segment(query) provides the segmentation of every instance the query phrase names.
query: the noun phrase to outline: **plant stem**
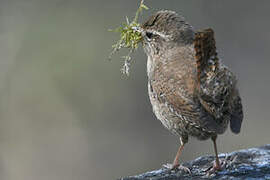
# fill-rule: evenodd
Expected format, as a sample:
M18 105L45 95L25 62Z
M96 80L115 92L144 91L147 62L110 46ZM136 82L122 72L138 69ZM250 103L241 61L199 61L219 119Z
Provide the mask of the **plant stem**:
M136 10L136 14L133 21L135 23L139 22L138 21L139 15L142 11L142 7L144 2L144 0L141 0L140 5L137 11Z

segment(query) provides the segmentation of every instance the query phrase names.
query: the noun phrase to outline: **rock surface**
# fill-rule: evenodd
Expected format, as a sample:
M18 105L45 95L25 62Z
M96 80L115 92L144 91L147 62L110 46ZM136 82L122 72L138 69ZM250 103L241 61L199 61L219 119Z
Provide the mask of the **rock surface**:
M206 171L208 168L212 166L214 160L214 156L206 156L200 157L192 161L182 164L191 170L192 174L187 174L186 172L179 170L180 171L169 170L164 168L157 170L134 176L120 178L120 180L171 180L202 179L246 179L250 180L257 179L270 179L270 144L260 147L241 150L230 153L224 154L219 155L221 161L225 162L225 166L223 170L219 171L214 174L208 175Z

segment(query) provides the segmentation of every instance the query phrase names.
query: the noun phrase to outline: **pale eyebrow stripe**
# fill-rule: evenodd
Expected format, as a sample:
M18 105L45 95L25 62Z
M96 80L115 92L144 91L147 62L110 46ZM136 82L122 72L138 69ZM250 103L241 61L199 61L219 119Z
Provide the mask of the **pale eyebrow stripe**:
M166 39L171 38L171 35L167 35L163 33L153 30L148 31L154 34L158 35L163 38Z
M168 39L172 37L171 35L167 35L163 33L153 30L147 30L147 31L159 36L165 39ZM142 32L144 31L142 28L138 27L132 27L133 30L141 33Z

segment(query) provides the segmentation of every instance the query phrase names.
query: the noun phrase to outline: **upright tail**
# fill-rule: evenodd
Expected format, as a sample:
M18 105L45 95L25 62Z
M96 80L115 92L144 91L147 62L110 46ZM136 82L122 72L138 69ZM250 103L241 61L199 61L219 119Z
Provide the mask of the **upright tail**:
M225 67L220 64L216 50L214 35L213 31L211 28L199 31L195 35L194 43L196 63L197 63L197 86L196 90L201 104L207 112L208 112L214 117L216 122L222 126L227 124L228 120L230 120L230 125L232 132L236 133L240 132L243 116L241 100L236 87L236 79L234 75Z
M218 56L216 50L214 35L214 31L210 28L196 32L194 41L195 55L197 66L197 88L196 88L200 102L205 109L212 115L214 116L217 121L222 121L219 123L222 123L224 116L228 110L229 106L228 105L230 95L232 87L231 86L233 79L233 77L226 73L226 71L220 69Z
M218 65L219 61L217 56L215 39L214 38L214 31L210 28L207 29L198 31L195 34L194 46L195 50L195 55L197 62L197 71L198 83L199 83L209 76L210 76L218 70Z

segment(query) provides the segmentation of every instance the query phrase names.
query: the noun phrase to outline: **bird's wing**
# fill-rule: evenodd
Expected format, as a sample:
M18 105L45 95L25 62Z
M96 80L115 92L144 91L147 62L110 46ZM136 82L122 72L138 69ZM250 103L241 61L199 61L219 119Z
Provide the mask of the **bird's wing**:
M191 59L193 58L193 65L191 60L190 63L182 63L179 59L183 58L176 57L175 59L171 59L167 64L157 65L156 70L152 78L149 82L150 86L150 91L155 95L159 102L165 104L175 117L167 117L175 123L181 123L180 121L184 120L188 122L192 125L208 132L216 133L220 134L224 132L224 128L217 123L215 118L202 107L201 103L195 91L197 83L196 82L196 64L194 61L194 56L192 56Z
M149 81L150 89L157 98L159 102L165 104L175 117L168 117L177 124L179 122L184 120L189 123L189 125L199 128L208 132L219 133L224 133L224 128L218 125L213 116L209 115L202 107L195 91L197 83L196 79L197 75L196 63L194 60L194 50L193 45L190 47L185 47L182 49L178 48L179 53L174 56L170 56L167 62L166 60L155 65L155 71L153 75Z
M153 76L150 80L151 89L157 97L159 102L166 104L173 113L178 114L180 117L192 122L198 114L195 113L194 107L196 103L193 100L193 93L195 85L194 76L196 74L195 69L196 64L194 62L194 56L187 52L185 57L180 54L172 57L165 63L159 62L161 63L156 64L155 69ZM187 63L182 61L179 59L184 59L190 61ZM189 62L192 62L193 60L193 64ZM177 121L177 117L175 120Z
M241 123L243 117L242 113L242 109L241 100L239 96L238 92L236 88L236 78L229 69L220 63L217 54L215 44L214 33L212 29L205 29L207 30L198 31L195 35L194 46L195 48L197 68L197 88L196 88L200 102L207 112L209 112L216 119L217 123L222 123L222 121L231 120L231 127L232 131L236 133L240 131Z

